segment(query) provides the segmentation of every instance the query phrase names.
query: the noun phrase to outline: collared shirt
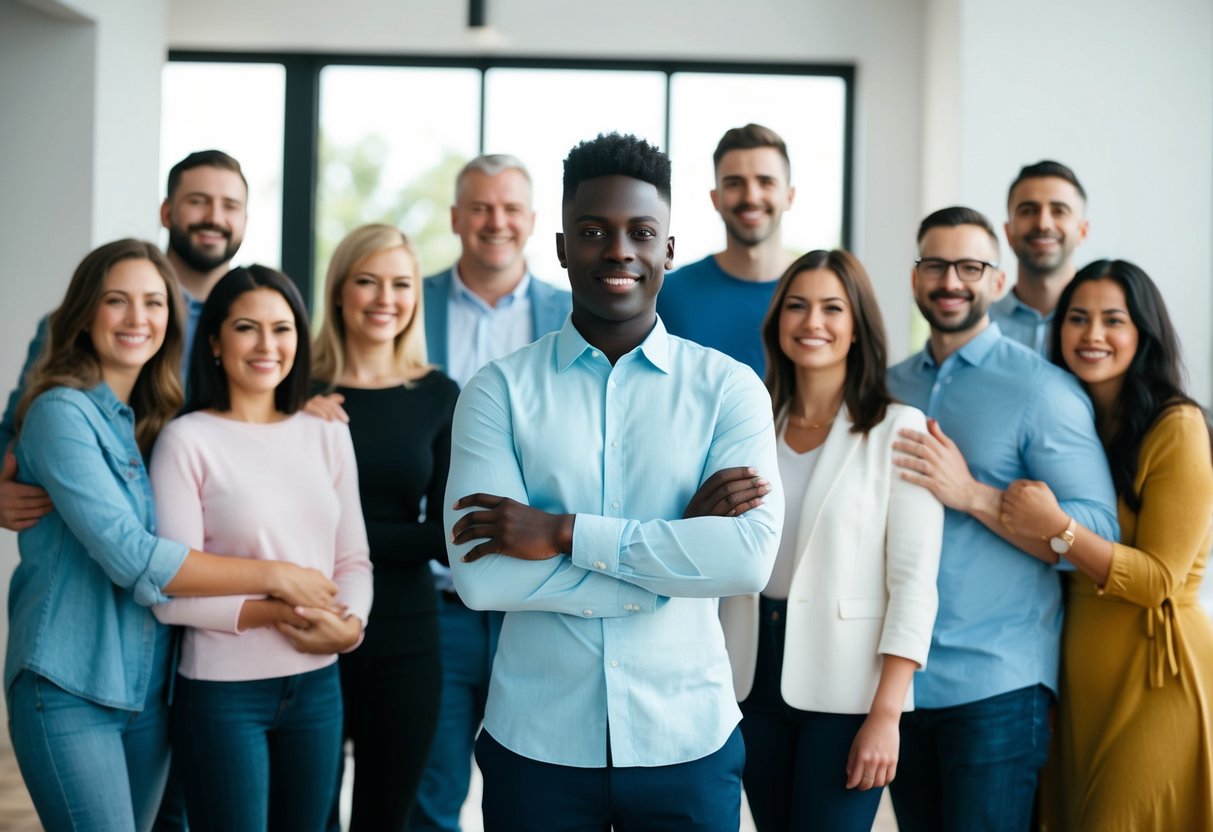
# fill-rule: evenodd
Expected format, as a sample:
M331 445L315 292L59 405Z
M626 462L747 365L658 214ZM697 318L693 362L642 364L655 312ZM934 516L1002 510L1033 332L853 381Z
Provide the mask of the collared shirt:
M148 607L166 599L161 589L172 579L189 553L185 545L156 537L155 515L149 478L134 437L134 413L103 383L86 391L58 386L40 395L30 407L16 449L20 481L44 487L53 501L53 510L18 536L20 560L11 582L9 597L9 633L4 681L6 689L22 669L32 670L70 692L106 706L132 710L142 709L152 669L158 624Z
M1075 377L1001 334L998 324L992 324L941 363L936 363L928 348L889 370L892 394L937 420L943 432L956 442L976 480L1001 489L1020 478L1045 481L1056 495L1063 510L1091 531L1109 540L1117 540L1116 499L1107 461L1095 430L1092 406ZM1060 583L1055 569L1000 538L970 514L946 510L939 576L939 607L927 666L915 679L915 706L933 708L964 704L1041 683L1056 691L1062 614Z
M499 299L496 306L491 306L467 287L460 278L457 262L451 269L452 280L448 304L449 319L448 338L448 374L462 387L482 367L490 361L505 356L534 340L530 298L528 293L531 277L527 272L513 290Z
M991 322L998 323L1003 335L1021 343L1048 359L1050 350L1050 338L1054 313L1043 315L1036 309L1023 303L1012 289L1002 298L992 304L989 311Z
M752 370L722 354L668 334L660 320L643 343L611 365L605 355L586 342L569 319L562 329L481 370L457 400L444 523L449 530L460 514L449 508L458 497L479 492L509 497L547 512L575 514L572 554L532 562L492 554L469 565L459 560L470 546L447 545L458 591L471 608L508 610L493 667L484 725L497 742L528 758L566 766L603 767L609 758L615 766L658 766L699 759L721 748L739 720L715 597L760 591L769 577L784 518L769 397ZM763 504L740 517L680 518L702 481L720 468L753 465L773 485Z

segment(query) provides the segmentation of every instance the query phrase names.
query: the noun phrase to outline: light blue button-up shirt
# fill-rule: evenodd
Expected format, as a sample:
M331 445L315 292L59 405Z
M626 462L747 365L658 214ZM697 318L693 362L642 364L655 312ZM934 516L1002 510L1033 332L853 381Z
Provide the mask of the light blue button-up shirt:
M976 480L1001 489L1021 477L1049 484L1065 512L1104 539L1117 540L1116 499L1106 458L1095 431L1092 405L1074 377L1002 334L994 323L938 365L928 348L889 370L891 392L938 421L942 430L956 442ZM1062 604L1057 570L998 537L970 514L946 510L938 585L939 605L927 666L915 679L915 706L935 708L965 704L1041 683L1057 692Z
M1050 349L1050 336L1054 314L1042 315L1037 309L1022 303L1012 289L1002 298L991 305L989 312L991 321L998 324L1003 335L1021 343L1048 359Z
M458 498L478 491L509 497L550 513L575 513L572 554L531 562L492 554L470 565L459 561L470 545L448 547L458 591L471 608L507 610L493 669L484 725L497 742L528 758L566 766L606 766L608 741L613 766L657 766L697 760L721 748L739 720L715 597L761 590L770 575L784 517L769 397L751 369L715 351L667 334L660 319L645 341L614 364L584 340L570 320L562 329L483 369L468 383L457 403L445 522L449 530L460 515L449 507ZM754 465L773 486L763 505L740 516L681 519L688 502L705 478L723 467Z
M155 537L155 514L149 478L134 437L134 413L103 383L87 391L58 387L41 394L29 408L16 447L20 481L42 486L53 500L54 510L18 535L20 561L11 581L8 600L9 628L4 681L6 689L22 669L32 670L70 692L106 706L130 710L142 709L153 668L159 625L148 606L167 600L161 589L173 578L188 554L187 546Z
M462 281L456 263L451 270L452 279L448 304L448 373L462 388L477 371L491 360L502 357L531 342L534 338L530 298L528 293L531 277L527 272L514 290L500 298L495 306L491 306L467 287Z

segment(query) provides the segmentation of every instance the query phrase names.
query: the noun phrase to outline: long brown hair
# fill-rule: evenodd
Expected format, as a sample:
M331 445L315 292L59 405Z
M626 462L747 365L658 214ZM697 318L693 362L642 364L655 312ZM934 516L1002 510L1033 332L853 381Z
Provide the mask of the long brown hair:
M765 383L771 395L773 410L777 419L783 419L796 394L796 375L794 365L780 347L779 334L781 311L792 282L801 272L824 268L835 274L844 287L854 320L854 341L847 353L843 400L853 424L852 431L865 434L884 419L888 405L894 401L886 386L887 346L883 320L869 276L860 261L848 251L837 250L815 250L803 255L791 264L779 280L761 329L767 367Z
M102 382L101 365L88 329L97 311L108 272L116 263L126 260L146 259L153 264L165 282L169 314L163 344L141 369L129 399L135 415L135 436L143 455L147 455L160 431L182 405L183 395L180 373L183 345L182 303L175 273L167 258L151 243L133 239L122 239L99 247L85 256L74 272L62 303L50 316L47 341L40 358L26 381L26 389L16 411L16 427L19 432L30 405L42 393L58 385L86 390Z

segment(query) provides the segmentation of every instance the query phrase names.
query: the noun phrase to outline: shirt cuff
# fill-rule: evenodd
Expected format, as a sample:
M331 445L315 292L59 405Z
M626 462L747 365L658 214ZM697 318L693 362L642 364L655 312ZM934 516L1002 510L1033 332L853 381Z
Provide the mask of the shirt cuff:
M623 534L628 521L621 518L610 518L597 515L577 514L575 518L571 559L575 566L614 577L618 575Z
M162 588L173 579L185 561L189 553L189 546L159 537L155 543L149 558L148 567L136 581L133 590L135 602L143 606L148 607L170 600L164 593Z

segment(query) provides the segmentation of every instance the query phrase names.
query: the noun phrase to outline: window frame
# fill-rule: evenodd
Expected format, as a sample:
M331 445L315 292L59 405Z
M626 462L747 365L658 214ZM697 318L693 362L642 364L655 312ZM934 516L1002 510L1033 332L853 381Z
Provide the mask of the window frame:
M623 70L664 72L666 83L663 147L670 146L670 83L674 73L711 73L831 77L843 80L844 98L841 244L849 250L852 238L854 167L854 124L856 68L854 64L707 61L451 55L369 54L222 51L170 49L167 60L201 63L276 63L286 69L283 150L281 261L283 271L294 279L311 310L315 258L315 219L319 163L320 71L329 65L476 69L481 73L478 147L483 154L486 111L484 73L495 68Z

